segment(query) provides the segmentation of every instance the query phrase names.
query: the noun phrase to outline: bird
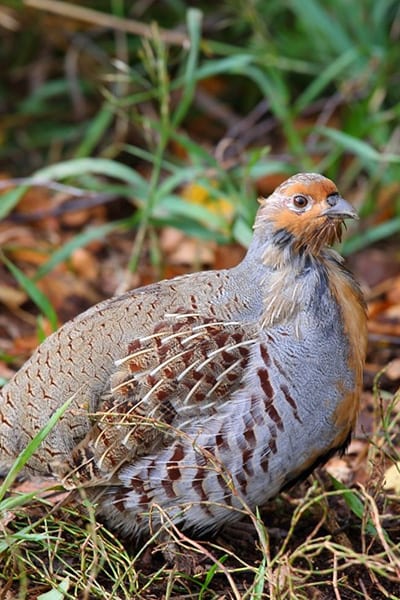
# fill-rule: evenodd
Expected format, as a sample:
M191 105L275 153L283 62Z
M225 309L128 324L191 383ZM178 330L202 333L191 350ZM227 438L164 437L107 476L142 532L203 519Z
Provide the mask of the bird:
M145 286L105 300L70 321L46 339L0 392L0 471L4 472L67 399L70 405L24 467L26 473L56 478L70 489L81 490L95 500L98 514L125 537L138 539L161 527L165 519L184 530L210 534L241 519L244 505L253 511L347 446L358 416L367 338L365 305L360 287L333 246L340 240L345 220L358 218L355 209L342 197L333 181L318 173L298 173L280 184L270 196L260 200L252 240L244 259L233 268L188 274Z

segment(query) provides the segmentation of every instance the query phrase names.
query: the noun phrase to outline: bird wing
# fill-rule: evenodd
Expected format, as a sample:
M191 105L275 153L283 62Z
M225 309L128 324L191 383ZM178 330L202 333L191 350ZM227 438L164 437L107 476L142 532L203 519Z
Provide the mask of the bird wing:
M81 482L85 481L94 483L107 473L107 479L125 463L154 452L167 443L169 437L176 434L177 430L184 432L186 425L210 416L239 389L250 355L251 348L257 340L255 326L234 321L221 321L194 313L182 312L167 315L153 326L151 331L145 336L132 340L128 347L126 356L116 362L116 368L111 377L110 391L104 396L96 412L92 415L93 425L84 439L74 450L68 465L63 466L64 474L72 475Z

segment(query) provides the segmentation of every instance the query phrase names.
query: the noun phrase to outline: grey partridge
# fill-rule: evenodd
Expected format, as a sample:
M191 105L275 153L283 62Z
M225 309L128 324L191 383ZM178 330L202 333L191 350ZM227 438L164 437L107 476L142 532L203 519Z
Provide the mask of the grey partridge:
M213 530L240 518L243 502L251 508L263 503L347 444L357 417L366 345L366 315L360 289L331 245L339 240L344 218L356 218L355 210L340 196L333 182L319 174L305 173L293 176L278 187L270 197L262 200L255 222L253 239L244 260L233 269L192 274L150 285L104 301L74 319L48 338L0 393L0 465L4 472L55 411L70 397L70 407L27 464L28 472L57 476L73 486L83 486L96 501L99 513L127 536L145 534L162 519L155 506L181 527L202 531Z

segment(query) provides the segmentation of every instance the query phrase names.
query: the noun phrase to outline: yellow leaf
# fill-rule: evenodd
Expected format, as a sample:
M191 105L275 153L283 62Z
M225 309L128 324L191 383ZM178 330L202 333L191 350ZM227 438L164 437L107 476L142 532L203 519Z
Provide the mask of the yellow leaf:
M232 220L234 213L234 209L232 203L227 200L224 196L216 197L210 193L204 186L196 183L189 183L183 190L182 195L188 202L202 206L206 208L214 214L225 218L228 223ZM211 184L216 188L216 183Z

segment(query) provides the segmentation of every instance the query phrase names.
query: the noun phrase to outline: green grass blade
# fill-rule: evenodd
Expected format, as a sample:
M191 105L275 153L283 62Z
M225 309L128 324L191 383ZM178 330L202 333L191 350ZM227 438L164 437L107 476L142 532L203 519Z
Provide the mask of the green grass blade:
M67 410L73 400L72 396L58 408L53 414L46 425L35 436L24 450L22 450L4 480L0 487L0 502L17 476L20 471L57 423Z
M253 232L251 227L243 219L239 218L235 221L233 227L232 234L235 241L239 242L242 246L247 247L249 246L253 236Z
M152 224L157 227L161 227L170 226L185 232L185 234L202 240L209 241L209 240L214 241L220 244L225 244L229 241L229 237L217 231L212 231L208 225L203 225L195 220L188 218L188 216L175 215L171 215L167 217L157 216L152 217Z
M368 143L358 138L338 130L327 127L318 127L314 129L325 137L338 144L346 150L354 154L364 161L381 161L384 156L380 153Z
M176 140L188 153L193 162L195 162L201 165L205 164L216 168L216 169L220 168L214 156L207 150L199 144L198 144L183 133L175 131L171 131L171 139Z
M265 598L265 593L266 571L266 558L264 554L258 568L256 572L255 580L253 589L250 596L251 600L262 600L262 598Z
M148 184L144 178L133 169L123 164L113 160L100 158L78 158L55 164L39 170L33 175L33 181L54 179L57 180L82 175L89 173L94 173L122 180L132 185L134 189L131 191L135 194L137 190L147 190Z
M198 600L204 600L207 598L210 591L209 588L210 584L214 578L218 571L219 567L218 563L214 563L205 574L204 582L201 584L201 588L198 595ZM220 564L224 564L228 558L227 554L221 556L218 560Z
M300 113L319 96L322 91L337 78L359 57L359 51L355 48L351 48L343 53L316 77L312 82L303 92L298 98L294 105L295 111Z
M62 600L66 597L66 593L67 593L70 586L70 581L69 577L65 577L58 585L56 589L49 590L49 591L44 593L37 596L37 600Z
M286 88L278 74L267 73L261 68L253 65L247 67L245 74L257 84L260 90L268 99L271 105L272 110L278 119L285 122L285 119L289 118L288 109L288 89Z
M156 191L156 198L162 199L165 196L169 194L178 187L185 183L189 183L193 181L198 181L199 177L204 173L204 169L200 167L186 167L183 169L178 169L170 176L160 183Z
M53 270L57 265L69 259L73 252L77 249L85 246L94 240L104 238L107 234L120 228L124 225L127 225L127 220L123 220L109 223L100 226L91 228L77 235L53 253L48 261L40 266L35 275L34 280L36 282Z
M198 221L206 225L210 232L224 229L227 219L214 213L206 207L199 204L187 202L178 196L171 194L163 197L158 204L153 214L155 217L160 216L168 220L169 217L181 217Z
M190 47L184 75L184 79L183 94L178 106L172 118L172 127L177 128L186 115L193 98L196 84L196 73L198 61L201 33L202 13L197 9L189 9L187 15L187 23L190 42Z
M14 494L2 499L0 503L0 511L4 511L3 512L16 510L16 509L29 503L37 497L38 491L36 490L31 492ZM11 482L9 485L13 484Z
M0 539L0 555L1 555L16 542L22 541L30 543L35 543L42 541L48 543L50 537L46 531L41 534L35 533L31 533L32 525L29 525L12 534L10 541L6 536L2 539ZM35 499L37 496L37 492L33 492L29 494L23 494L15 499L19 500L19 504L13 505L16 507L24 505ZM5 511L9 510L7 502L2 502L0 509Z
M348 49L354 44L344 27L345 19L337 19L324 8L324 3L319 0L290 0L290 4L299 20L303 23L304 29L311 35L319 40L320 46L324 46L329 50L339 54Z
M114 117L114 109L109 105L107 104L101 108L97 114L91 121L87 130L85 136L75 153L75 157L78 158L87 157L93 152L103 136L109 128Z
M56 330L58 326L58 320L57 315L51 303L47 297L36 285L33 280L28 277L2 253L0 255L1 259L15 278L20 286L23 288L30 298L49 321L53 330Z
M0 220L6 217L18 203L28 188L24 186L12 189L6 192L0 196Z
M356 492L348 488L342 483L330 474L333 486L336 490L340 491L343 498L351 511L362 521L364 517L365 506L359 497ZM366 523L366 532L370 535L374 536L377 535L377 531L370 518ZM382 527L383 534L386 540L390 538Z

